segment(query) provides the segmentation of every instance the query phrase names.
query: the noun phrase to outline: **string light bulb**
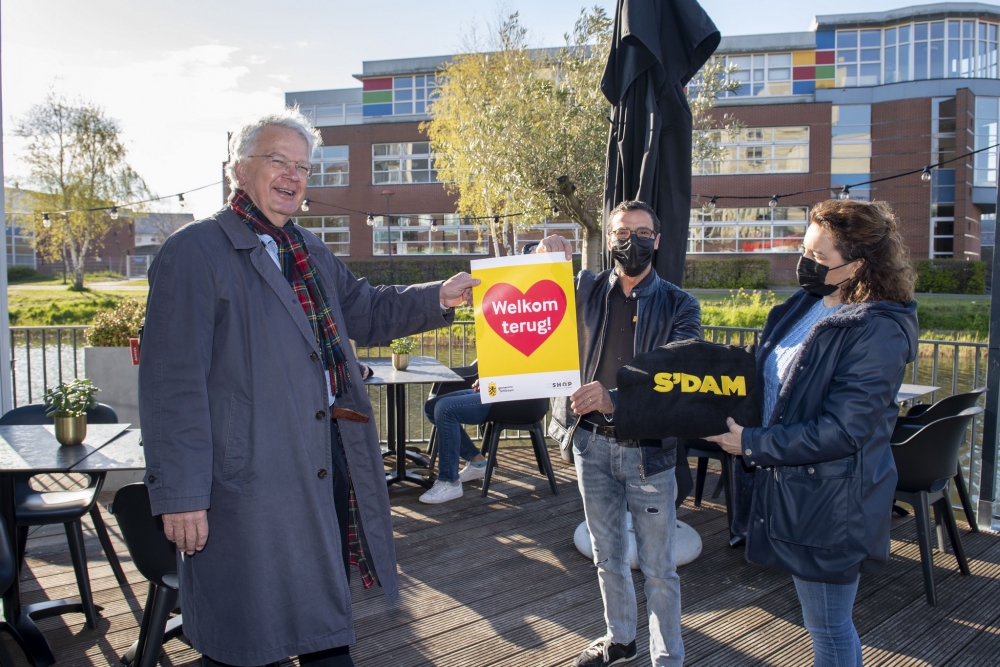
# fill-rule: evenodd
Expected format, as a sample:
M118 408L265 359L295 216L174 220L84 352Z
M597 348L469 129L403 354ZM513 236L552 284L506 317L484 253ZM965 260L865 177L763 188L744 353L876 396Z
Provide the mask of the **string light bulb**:
M551 211L553 219L554 218L559 216L560 212L559 206L553 205Z
M924 167L920 177L923 182L930 182L932 179L932 175L931 168L929 165Z
M710 203L709 201L709 207L714 210L717 206L717 196L713 196L712 195Z
M50 217L48 213L42 213L42 226L47 229L51 227L51 222Z
M113 220L118 220L119 218L119 214L118 209L116 205L112 205L110 209L110 218Z
M776 207L778 203L779 195L773 195L771 199L769 200L768 205L771 209L772 208Z
M438 231L438 227L435 219L431 217L430 231L433 233Z
M181 207L185 207L186 203L185 200L184 195L185 194L182 193L178 194L178 200L180 204Z
M366 224L370 227L374 227L375 225L375 218L373 214L368 212Z
M839 199L843 201L850 200L851 196L850 195L850 190L849 186L843 186L842 190L839 194Z
M305 198L302 202L300 207L303 212L308 212L310 209L310 203L309 199Z

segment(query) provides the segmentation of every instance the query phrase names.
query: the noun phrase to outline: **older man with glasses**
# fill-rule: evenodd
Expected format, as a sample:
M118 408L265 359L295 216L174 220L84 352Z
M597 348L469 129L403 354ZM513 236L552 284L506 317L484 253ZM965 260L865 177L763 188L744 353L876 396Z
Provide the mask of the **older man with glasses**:
M349 584L351 567L357 567L364 587L379 583L390 602L399 594L388 496L376 427L359 365L348 339L366 345L451 324L454 306L470 301L474 279L462 272L446 281L406 287L374 287L354 275L314 234L291 221L302 203L319 134L295 108L255 120L232 135L226 172L232 191L225 208L210 218L188 225L166 240L149 270L150 289L140 369L140 409L147 467L145 478L154 514L162 516L165 534L182 552L179 570L185 634L202 656L204 665L264 666L297 655L301 665L344 667L353 665L348 646L355 641Z
M676 440L617 440L614 416L618 370L631 361L634 355L679 340L700 337L700 308L697 299L659 277L652 269L653 254L659 243L660 223L652 207L640 201L626 201L616 207L608 217L608 247L616 266L599 274L583 271L577 276L576 299L581 363L585 384L568 399L554 399L549 434L565 447L572 446L605 611L606 633L584 650L573 664L577 667L600 667L632 661L636 656L637 603L627 554L626 507L632 512L640 566L644 577L652 666L679 666L683 663L679 582L674 563ZM554 234L540 242L536 252L564 252L571 258L569 241Z

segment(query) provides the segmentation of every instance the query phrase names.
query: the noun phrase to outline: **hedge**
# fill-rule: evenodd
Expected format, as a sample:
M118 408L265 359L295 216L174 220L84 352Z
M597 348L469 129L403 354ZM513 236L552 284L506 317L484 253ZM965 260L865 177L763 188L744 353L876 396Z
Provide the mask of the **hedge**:
M733 257L721 259L700 259L696 260L689 258L685 265L684 288L763 289L769 287L771 264L770 259Z
M984 261L968 261L956 259L920 259L913 262L917 274L916 293L972 294L985 294L985 282L986 266Z
M50 279L52 277L41 273L32 267L24 266L7 266L7 276L8 284L12 284Z

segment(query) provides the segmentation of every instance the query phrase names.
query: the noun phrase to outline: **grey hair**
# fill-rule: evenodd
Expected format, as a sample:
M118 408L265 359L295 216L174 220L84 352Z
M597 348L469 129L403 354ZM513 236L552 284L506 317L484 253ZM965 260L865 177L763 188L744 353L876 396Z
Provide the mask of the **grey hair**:
M225 172L232 193L239 187L234 165L251 155L261 130L269 126L276 126L288 128L300 134L307 144L307 152L311 157L315 148L322 145L322 138L319 130L315 128L307 117L302 114L297 104L278 112L261 116L247 123L231 134L229 142L229 159L225 166Z

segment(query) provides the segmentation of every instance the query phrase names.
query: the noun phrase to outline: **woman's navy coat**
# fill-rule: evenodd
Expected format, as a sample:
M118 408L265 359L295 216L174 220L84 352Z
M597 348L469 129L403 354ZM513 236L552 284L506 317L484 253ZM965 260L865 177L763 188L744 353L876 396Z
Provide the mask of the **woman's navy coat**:
M781 390L768 426L744 429L742 437L743 462L756 468L753 480L753 497L747 528L746 556L749 561L788 571L806 580L836 583L852 583L860 573L879 572L888 560L891 507L897 478L889 441L898 413L896 398L907 365L917 354L916 303L872 302L846 305L818 323L806 339ZM762 372L765 358L791 327L821 298L801 290L770 312L757 352L758 384L764 387Z

